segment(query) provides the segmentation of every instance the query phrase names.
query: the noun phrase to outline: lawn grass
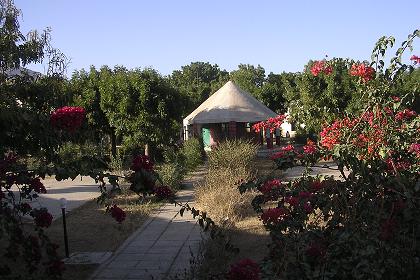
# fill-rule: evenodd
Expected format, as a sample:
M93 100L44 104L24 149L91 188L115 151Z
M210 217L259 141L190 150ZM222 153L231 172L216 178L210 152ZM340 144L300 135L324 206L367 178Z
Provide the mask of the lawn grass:
M95 200L90 201L78 208L71 211L66 217L70 254L76 252L94 252L115 251L135 230L139 228L148 217L152 211L158 208L161 204L152 200L146 200L140 203L138 196L126 190L121 194L113 198L113 202L123 209L127 215L125 220L120 225L112 218L110 214L105 212L105 208L101 205L98 205ZM79 280L88 279L98 265L66 265L66 270L64 274L64 280L77 279ZM62 218L57 218L45 232L53 242L60 245L58 252L60 256L65 257L63 237L63 231Z

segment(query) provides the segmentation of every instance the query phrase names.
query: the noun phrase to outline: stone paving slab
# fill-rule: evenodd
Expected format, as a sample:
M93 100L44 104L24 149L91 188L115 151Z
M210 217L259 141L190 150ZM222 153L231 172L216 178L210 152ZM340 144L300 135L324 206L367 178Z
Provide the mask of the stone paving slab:
M201 230L196 220L192 219L191 215L187 212L181 217L179 213L180 208L172 204L165 204L144 223L137 231L133 233L108 261L102 264L91 277L91 280L118 279L155 279L153 280L165 279L178 273L182 273L189 268L191 255L198 253L199 247L202 240ZM178 192L177 195L179 201L188 202L192 200L193 196L192 184L191 183L189 189ZM205 173L204 169L198 176L196 180L201 179Z

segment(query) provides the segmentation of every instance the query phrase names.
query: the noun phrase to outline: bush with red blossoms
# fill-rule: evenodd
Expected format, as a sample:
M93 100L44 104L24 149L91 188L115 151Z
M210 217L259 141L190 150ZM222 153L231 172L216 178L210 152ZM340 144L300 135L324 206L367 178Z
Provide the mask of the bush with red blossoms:
M243 259L232 265L229 272L228 273L228 277L226 277L230 280L260 280L260 272L261 272L258 264L254 261L250 259Z
M276 129L280 129L281 125L285 119L287 117L284 115L279 115L274 118L269 118L268 120L257 123L252 126L252 128L255 132L259 133L260 131L264 131L267 129L269 129L272 134Z
M60 108L51 113L50 118L50 122L53 127L57 129L64 130L68 132L72 133L79 129L82 125L86 115L84 108L80 107L65 106L65 107Z
M144 170L147 171L153 171L154 165L151 159L146 155L137 155L139 156L135 156L132 161L131 170L136 171Z
M269 254L261 266L267 279L412 279L417 279L420 274L420 238L418 227L420 220L420 119L415 109L415 92L397 96L392 95L409 67L401 64L403 52L410 48L413 39L420 36L420 31L415 31L396 53L396 57L391 60L386 70L381 59L386 47L393 44L393 39L382 38L374 49L372 65L364 63L353 65L349 73L364 82L357 84L358 90L369 100L354 114L347 113L330 122L324 124L317 142L308 142L301 151L291 146L283 148L281 152L272 156L278 170L299 166L306 167L301 177L293 180L276 189L275 199L265 199L271 190L256 195L251 204L259 215L272 240ZM243 192L249 189L265 189L266 178L257 178L240 185L239 189ZM312 167L336 169L338 176L309 176ZM315 74L319 75L322 64L316 64ZM325 164L324 159L332 160L336 165Z
M312 66L310 70L313 76L317 76L321 73L323 73L326 75L328 75L332 73L333 69L331 65L328 65L326 61L315 61Z
M119 223L121 223L125 220L126 216L126 213L120 208L116 205L115 204L110 207L109 207L108 211L110 212L112 217Z
M46 208L43 208L39 209L34 209L32 210L31 215L34 219L36 226L41 227L47 228L48 227L51 225L53 218L53 217L48 211Z
M360 77L363 82L367 82L373 79L375 74L375 70L374 68L369 66L364 63L360 63L358 64L353 64L350 70L350 75Z
M159 200L165 200L173 198L175 194L169 186L158 186L154 188L154 193Z
M30 181L30 187L37 193L43 193L45 194L47 192L45 187L41 181L40 182L40 178L35 178Z
M412 55L410 59L412 62L413 60L413 64L420 64L420 57L415 55Z

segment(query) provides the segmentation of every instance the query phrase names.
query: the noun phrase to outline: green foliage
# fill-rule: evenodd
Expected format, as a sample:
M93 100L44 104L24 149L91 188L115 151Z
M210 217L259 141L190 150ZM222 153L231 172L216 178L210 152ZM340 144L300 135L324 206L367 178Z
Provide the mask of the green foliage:
M265 73L265 69L259 65L256 67L252 65L248 64L238 64L238 70L235 70L230 73L230 78L242 89L252 94L256 98L261 101L262 100L261 96L261 92L266 78Z
M355 112L360 109L363 101L356 91L356 81L349 75L348 70L354 61L347 59L335 58L329 61L333 68L333 72L328 75L322 74L315 76L309 71L314 62L310 61L305 67L305 71L299 74L295 74L293 78L284 76L283 80L286 85L286 90L285 97L288 102L290 110L291 118L297 125L304 124L306 133L315 133L319 132L322 124L326 122L330 122L347 111Z
M176 70L169 76L169 80L172 86L178 90L183 98L183 106L178 109L183 112L183 116L186 116L213 93L229 80L228 74L225 70L221 70L217 64L213 65L207 62L192 62L190 65L182 66L180 70Z
M399 98L392 96L394 90L406 78L408 66L396 63L402 54L400 47L386 70L380 62L375 79L356 81L356 91L366 98L358 113L341 117L329 125L323 127L318 144L308 143L302 151L292 146L285 147L281 153L277 153L274 160L279 170L301 165L306 167L301 177L287 182L275 182L263 177L242 184L239 189L243 192L254 188L261 192L253 199L252 204L272 238L269 257L262 264L265 279L418 279L419 272L420 237L419 233L420 151L419 139L420 117L409 109L415 100L411 91ZM312 166L330 168L316 163L326 158L333 160L341 174L340 178L329 176L309 176ZM378 51L382 57L387 47L393 45L393 38L381 38L373 52L373 59ZM420 36L416 30L402 45L402 49L411 45L415 36Z
M183 157L184 155L185 161L185 165L188 170L192 170L194 169L203 162L203 154L204 150L202 141L200 139L196 138L192 138L190 139L189 139L183 143L182 152Z
M80 175L89 175L90 172L95 170L99 171L103 171L109 168L105 158L102 154L102 152L99 147L92 143L76 144L78 143L67 142L60 146L57 156L56 162L56 166L68 170L74 170L75 174L83 170L84 173ZM70 176L70 177L74 179L74 176Z
M162 164L158 168L158 173L163 185L171 187L171 189L176 190L178 190L181 186L181 184L185 174L185 169L183 166L176 162L170 162Z
M255 144L249 141L241 140L226 140L221 143L214 149L208 154L208 161L210 169L219 169L228 168L233 170L237 167L249 168L252 162L255 158L257 153L258 145Z

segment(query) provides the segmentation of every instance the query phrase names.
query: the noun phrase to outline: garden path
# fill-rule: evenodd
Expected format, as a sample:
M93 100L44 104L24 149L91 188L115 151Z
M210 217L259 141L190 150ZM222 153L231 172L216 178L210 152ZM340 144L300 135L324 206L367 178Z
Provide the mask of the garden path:
M179 214L179 207L168 203L164 205L145 222L142 227L132 234L107 262L103 263L94 273L91 277L92 280L117 279L167 279L172 276L181 275L190 267L190 262L191 256L197 254L200 245L202 241L201 231L197 223L187 211L182 218ZM177 193L177 201L182 202L188 202L193 206L193 185L201 180L207 172L207 166L201 166L184 181L185 188Z
M42 180L47 192L46 194L39 194L39 197L31 202L30 205L34 208L38 208L43 207L47 208L49 213L51 213L54 219L61 217L62 213L60 203L60 198L65 198L67 202L66 209L66 213L82 205L88 201L97 198L100 194L98 184L91 178L87 176L82 177L78 176L73 180L69 179L67 180L57 181L53 177ZM11 188L17 197L19 195L17 187Z

